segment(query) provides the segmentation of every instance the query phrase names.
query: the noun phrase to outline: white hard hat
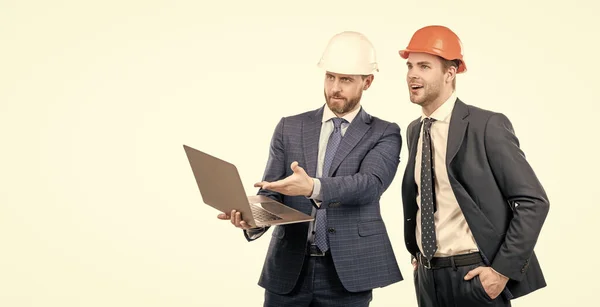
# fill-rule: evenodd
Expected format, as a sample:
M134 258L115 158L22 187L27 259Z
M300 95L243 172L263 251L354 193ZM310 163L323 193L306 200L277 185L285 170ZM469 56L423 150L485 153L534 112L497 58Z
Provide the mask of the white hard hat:
M371 74L375 71L379 71L374 47L370 41L363 34L352 31L346 31L335 35L330 40L320 60L317 65L324 70L336 73L352 75L367 75Z

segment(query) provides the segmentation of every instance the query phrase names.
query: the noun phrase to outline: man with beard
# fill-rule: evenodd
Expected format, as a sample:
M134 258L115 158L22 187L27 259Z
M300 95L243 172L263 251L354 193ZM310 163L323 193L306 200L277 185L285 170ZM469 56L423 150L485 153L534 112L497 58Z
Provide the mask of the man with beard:
M456 74L466 71L461 42L455 33L443 26L427 26L415 32L407 48L399 52L402 58L407 59L407 79L411 102L421 106L422 116L407 127L409 157L402 184L406 247L413 257L417 298L420 307L467 306L510 306L510 300L525 295L546 285L534 248L549 209L549 203L545 192L521 150L510 121L505 115L485 110L463 103L455 94Z
M372 85L374 79L373 72L378 71L374 48L368 39L360 33L347 31L337 34L329 42L318 65L325 71L324 90L326 104L318 109L301 114L282 118L275 129L270 146L270 153L263 179L254 186L261 188L258 193L272 198L300 211L316 216L314 222L275 226L259 283L266 290L264 306L345 306L368 306L372 298L372 289L388 285L403 280L380 211L379 199L392 182L398 168L401 145L400 126L368 114L360 105L362 93ZM218 216L242 229L250 242L264 234L268 228L250 229L238 211Z

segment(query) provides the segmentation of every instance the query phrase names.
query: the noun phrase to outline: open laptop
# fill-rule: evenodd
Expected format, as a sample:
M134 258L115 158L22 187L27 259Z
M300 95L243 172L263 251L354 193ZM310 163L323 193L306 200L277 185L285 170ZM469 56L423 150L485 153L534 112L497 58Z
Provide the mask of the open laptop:
M242 219L252 227L261 227L311 221L315 218L262 195L247 196L244 189L237 169L235 165L188 146L183 145L204 203L228 215L233 209L241 213Z

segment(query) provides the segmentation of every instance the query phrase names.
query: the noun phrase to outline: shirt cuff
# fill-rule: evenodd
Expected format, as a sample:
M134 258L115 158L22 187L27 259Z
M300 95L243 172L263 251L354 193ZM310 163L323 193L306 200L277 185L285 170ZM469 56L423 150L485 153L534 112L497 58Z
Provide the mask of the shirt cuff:
M257 239L263 235L266 231L265 227L262 227L258 228L253 228L245 230L247 235L249 239L253 240Z
M318 202L321 202L321 184L319 179L313 178L313 192L311 196L309 198L314 200Z

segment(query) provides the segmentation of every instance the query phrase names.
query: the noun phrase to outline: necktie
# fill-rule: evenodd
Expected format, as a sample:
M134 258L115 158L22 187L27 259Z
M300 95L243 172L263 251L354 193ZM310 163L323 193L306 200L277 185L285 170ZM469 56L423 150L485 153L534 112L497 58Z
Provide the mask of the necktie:
M434 183L433 179L434 175L432 169L431 130L431 126L435 119L425 118L423 131L422 150L421 181L421 237L421 241L423 249L423 255L430 261L437 249L436 237L434 220L435 204Z
M341 129L341 124L347 120L337 117L332 119L334 125L334 129L330 136L327 146L325 155L324 164L321 177L328 177L330 168L337 150L342 138ZM316 213L316 224L315 243L322 252L326 252L328 249L328 240L326 232L327 224L326 209L318 209Z

